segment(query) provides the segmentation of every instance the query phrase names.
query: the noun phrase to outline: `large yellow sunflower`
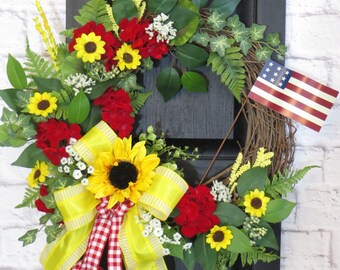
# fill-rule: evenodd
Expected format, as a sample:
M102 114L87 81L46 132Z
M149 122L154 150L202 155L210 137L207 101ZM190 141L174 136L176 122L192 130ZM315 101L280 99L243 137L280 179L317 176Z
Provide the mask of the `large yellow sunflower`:
M50 173L48 169L48 165L44 162L41 162L37 161L35 166L31 171L27 178L28 185L31 187L33 187L37 186L39 182L41 182L39 183L45 182L46 176L48 176Z
M265 196L265 195L264 191L260 191L256 188L255 190L244 196L244 200L245 212L250 214L250 216L255 216L260 217L265 214L267 207L267 205L270 200L270 198Z
M127 69L135 69L142 64L141 63L140 61L141 57L139 53L139 50L135 49L134 50L131 46L125 43L121 46L121 48L117 50L116 55L113 59L118 60L118 64L117 64L120 70L122 71L126 68Z
M101 198L109 196L109 201L108 208L112 208L117 202L122 202L126 199L128 199L134 203L136 203L142 193L148 189L155 174L154 170L158 165L160 161L156 154L152 154L146 155L145 142L137 142L131 149L132 143L131 135L129 138L125 138L123 139L117 138L112 147L112 151L100 153L97 159L93 164L94 172L89 178L89 183L87 187L90 191L94 193L96 198Z
M231 230L228 229L226 225L221 227L217 225L215 225L210 231L210 232L206 237L206 243L210 244L210 247L218 252L221 248L226 249L228 245L229 246L233 237Z
M83 62L88 62L92 63L96 60L100 60L102 56L106 52L104 48L105 44L106 44L105 41L101 40L101 36L96 36L94 32L92 32L88 34L88 35L84 33L80 37L76 39L76 45L74 45L74 48L77 52L77 58L81 58Z
M57 109L57 98L55 97L51 94L46 92L42 93L36 92L33 97L30 97L29 103L27 106L28 109L30 114L38 115L42 115L43 117L47 117L47 115L51 113Z

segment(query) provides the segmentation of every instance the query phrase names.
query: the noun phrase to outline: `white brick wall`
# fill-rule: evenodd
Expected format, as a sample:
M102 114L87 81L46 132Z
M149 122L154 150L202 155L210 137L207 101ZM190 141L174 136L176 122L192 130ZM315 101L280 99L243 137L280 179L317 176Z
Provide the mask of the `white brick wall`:
M283 223L282 242L282 270L293 270L297 269L310 270L316 270L340 269L340 233L337 233L337 226L340 226L340 184L338 178L340 155L340 119L336 117L340 112L340 103L339 98L320 133L314 132L302 126L298 126L296 159L295 164L297 168L305 165L314 164L319 165L320 169L315 169L297 186L295 191L288 197L297 202L297 207L290 217ZM286 37L288 48L287 66L340 90L340 53L337 42L340 42L340 0L287 0L287 14ZM37 213L28 209L13 209L22 198L25 185L25 180L28 170L9 166L18 156L22 149L0 148L0 270L41 269L38 261L39 255L44 245L44 238L39 238L35 244L25 248L21 247L17 239L21 235L39 219ZM37 14L34 4L34 0L2 0L0 7L0 37L2 48L0 52L0 89L10 87L6 75L7 54L10 53L20 60L23 59L24 53L26 36L28 36L33 50L42 54L44 49L39 36L35 30L32 20ZM65 14L65 1L41 0L43 7L56 34L64 28Z

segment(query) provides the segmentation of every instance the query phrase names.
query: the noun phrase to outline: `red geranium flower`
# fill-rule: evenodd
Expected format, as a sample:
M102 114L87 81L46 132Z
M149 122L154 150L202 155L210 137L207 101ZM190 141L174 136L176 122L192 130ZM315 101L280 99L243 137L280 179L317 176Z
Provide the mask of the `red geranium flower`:
M94 104L102 107L102 120L109 124L110 127L116 132L117 132L119 137L128 137L133 129L134 119L131 115L133 111L131 104L131 100L127 92L122 89L114 90L110 87L103 95L98 98L94 100Z
M81 129L79 125L75 124L71 124L69 125L65 122L54 119L50 119L46 122L41 122L37 124L36 145L38 148L42 149L47 158L51 161L53 165L59 165L61 157L69 157L65 150L65 147L68 143L70 138L74 138L77 139L81 138Z
M43 202L40 198L35 201L35 205L38 211L40 211L46 213L50 213L54 212L54 209L47 208L44 202ZM40 188L40 195L43 197L48 195L48 190L46 186L45 185L41 185Z
M185 236L191 238L198 234L207 232L215 225L219 224L219 218L213 214L216 209L216 204L212 195L209 188L203 185L200 185L195 188L191 187L190 186L188 191L182 198L178 204L177 207L180 213L174 220L181 228L181 233Z

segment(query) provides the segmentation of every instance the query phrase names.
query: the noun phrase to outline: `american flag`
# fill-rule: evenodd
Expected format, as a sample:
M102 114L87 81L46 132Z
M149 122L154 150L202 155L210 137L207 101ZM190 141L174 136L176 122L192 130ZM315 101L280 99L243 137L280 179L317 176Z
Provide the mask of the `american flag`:
M293 71L271 60L267 61L249 93L248 97L261 104L281 114L306 126L316 131L320 131L321 128L338 95L338 91L317 82L295 71Z

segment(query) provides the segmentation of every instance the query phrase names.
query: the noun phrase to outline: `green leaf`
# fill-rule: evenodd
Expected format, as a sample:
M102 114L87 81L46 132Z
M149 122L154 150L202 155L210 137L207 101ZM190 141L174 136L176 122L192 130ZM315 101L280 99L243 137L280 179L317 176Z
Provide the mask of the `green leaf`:
M23 201L18 205L14 208L20 208L27 207L34 208L35 206L35 202L40 196L40 188L39 186L33 188L27 187L25 192Z
M193 71L187 71L186 73L185 71L181 77L181 82L185 90L186 90L189 92L207 92L208 90L208 83L206 79L200 73Z
M234 38L237 42L242 42L244 40L249 40L249 29L247 28L243 25L242 26L237 28L233 30Z
M188 270L194 270L194 268L196 264L196 259L195 252L193 248L190 248L189 250L182 252L184 253L184 257L183 261L182 261Z
M194 35L191 40L191 42L194 42L204 47L207 47L210 42L210 37L208 33L204 32L205 33L198 33L194 34Z
M232 29L236 29L243 26L242 25L242 24L240 20L238 15L234 15L234 16L229 17L227 21L227 26L231 28Z
M280 37L278 33L272 33L267 35L266 40L270 46L276 47L280 45L281 41L280 42Z
M63 221L63 218L59 209L57 208L56 207L54 211L51 215L50 219L53 224L57 224Z
M138 114L139 110L143 107L147 100L152 94L152 92L144 92L132 91L134 92L130 93L131 101L131 105L133 108L133 114L136 115Z
M251 49L253 44L252 43L249 39L250 38L241 40L240 44L240 48L241 48L243 54L246 55L247 55L249 50Z
M86 94L82 91L80 91L72 100L68 108L68 120L72 123L80 124L81 123L85 121L89 114L90 110L90 103L88 98Z
M41 199L45 204L47 208L52 209L56 208L56 204L53 193L49 193L48 195L44 196L41 197Z
M92 100L97 98L101 96L107 89L115 84L116 80L117 79L111 79L109 80L95 83L97 84L96 85L92 86L92 90L90 95L89 93L89 98Z
M237 189L239 196L243 196L250 191L252 191L256 189L256 188L261 191L263 191L268 179L268 173L267 168L257 167L255 167L248 170L241 175L238 181Z
M3 111L1 118L1 121L6 124L15 124L17 120L17 116L16 112L12 111L11 111L5 107L4 106Z
M34 143L25 148L25 149L21 154L17 160L10 165L25 167L28 168L33 168L35 165L37 160L48 162L48 160L44 154L41 149L37 148L35 144Z
M183 249L182 245L176 245L168 243L164 243L163 245L164 247L169 249L170 253L170 257L171 256L181 259L182 261L184 257L183 254Z
M264 37L264 33L266 29L266 25L259 25L254 23L250 28L250 36L253 41L255 41L262 40Z
M228 17L234 13L238 4L239 4L240 0L213 0L209 7L211 9L216 10L221 13L226 13L227 17Z
M49 221L52 214L50 213L48 213L40 217L39 222L40 225L44 225L47 224L48 220Z
M43 78L33 77L33 79L40 93L61 90L63 87L60 80L53 78L49 79Z
M11 89L3 89L5 90L0 90L0 96L7 105L10 108L16 112L19 112L20 110L17 104L18 102L17 96L16 94L21 90Z
M177 0L149 0L147 1L148 9L154 13L159 14L163 12L163 13L168 14L175 6L177 4Z
M60 232L61 233L63 229L57 224L53 224L55 225L46 226L45 228L45 232L47 236L47 243L50 243L57 239L57 238Z
M214 215L218 216L220 220L220 223L224 225L228 225L237 226L235 227L241 226L244 222L247 216L240 208L233 204L229 203L218 203L217 205L217 209L215 210Z
M225 13L220 13L216 11L212 11L214 12L208 17L207 23L212 26L213 30L217 32L223 29L227 24L226 20L227 18L227 14Z
M180 77L176 69L172 68L173 67L169 67L162 70L157 77L156 82L156 86L159 91L163 97L164 101L166 102L176 95L180 90L181 88L181 82Z
M57 178L59 179L54 180L52 184L48 186L50 187L52 191L54 191L66 188L66 187L71 185L73 181L74 180L70 179L67 177L62 178L62 177Z
M112 10L113 16L117 24L119 24L123 18L128 18L126 19L131 20L133 18L138 18L138 11L136 6L132 0L116 0L112 2Z
M233 252L240 253L247 252L251 252L252 250L251 244L250 243L250 239L240 230L233 226L226 227L232 231L233 238L231 239L231 243L227 248L228 251Z
M256 56L259 61L265 61L271 58L271 56L273 52L269 47L263 47L256 50Z
M205 6L208 2L208 0L194 0L192 1L200 10L200 8L205 7Z
M170 20L174 22L174 26L177 30L176 37L174 41L175 45L178 46L184 45L193 35L196 31L199 24L199 12L196 6L189 0L179 0L179 4L175 6L175 8L171 11L170 16Z
M262 220L261 219L259 226L262 227L266 228L267 230L266 234L259 240L255 241L258 246L262 246L270 248L277 250L279 250L279 247L275 234L271 225L266 222Z
M126 91L140 90L144 89L142 86L137 83L137 78L136 74L132 73L130 73L118 78L118 82L114 85L118 88L121 88L125 90Z
M226 49L231 47L232 41L232 40L225 36L219 36L212 38L210 41L211 51L213 52L217 52L221 57L225 56L226 52Z
M67 79L68 76L77 73L85 73L84 64L82 60L76 57L76 53L72 53L72 54L66 57L63 63L60 68L62 77L62 81L66 81L64 80Z
M204 270L211 270L211 266L216 264L217 257L217 253L216 250L211 248L206 242L206 234L202 234L197 237L197 238L194 243L194 246L195 254L199 254L199 256L197 256L197 260Z
M33 243L36 239L37 233L38 233L38 229L33 229L28 231L22 236L18 239L19 241L23 242L23 246L25 246Z
M283 199L275 199L277 200L272 200L268 203L266 212L262 219L270 223L276 223L280 222L288 217L295 206L296 204L287 200Z
M27 77L23 68L19 62L11 55L9 53L8 57L7 68L7 75L10 82L12 86L16 89L22 90L26 88L27 86Z
M0 146L7 146L9 143L8 139L9 141L10 135L8 133L8 127L5 123L4 125L0 125Z
M27 140L22 138L15 137L11 137L9 140L9 142L10 146L15 147L20 147L26 144Z
M196 45L192 44L186 44L184 45L176 48L176 56L181 64L186 67L189 68L196 68L201 66L205 66L208 58L208 55L207 51L200 47Z
M86 133L94 126L101 121L101 107L99 106L91 105L90 111L88 116L85 121L81 123L82 130Z

